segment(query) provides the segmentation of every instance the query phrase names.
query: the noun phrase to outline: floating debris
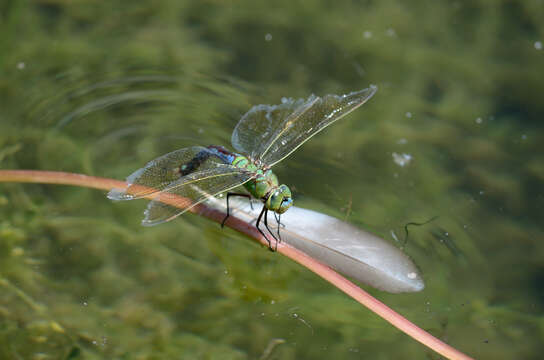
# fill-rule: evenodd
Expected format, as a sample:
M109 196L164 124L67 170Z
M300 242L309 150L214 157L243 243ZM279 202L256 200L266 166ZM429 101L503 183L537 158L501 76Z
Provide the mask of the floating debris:
M395 163L400 166L402 167L406 166L410 163L413 158L410 154L402 153L403 154L398 154L394 152L393 151L392 155Z

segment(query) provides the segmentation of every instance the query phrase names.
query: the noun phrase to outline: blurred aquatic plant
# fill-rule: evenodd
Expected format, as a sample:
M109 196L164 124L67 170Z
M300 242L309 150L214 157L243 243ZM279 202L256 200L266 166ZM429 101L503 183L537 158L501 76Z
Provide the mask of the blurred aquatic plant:
M304 3L239 1L235 6L227 2L152 1L101 3L50 1L4 1L0 6L0 167L62 170L121 178L139 163L197 137L221 143L247 106L290 94L328 93L372 83L380 85L381 95L367 110L372 121L352 121L305 148L289 166L291 182L304 185L295 195L307 206L341 217L349 198L364 200L349 205L349 222L370 225L386 237L401 236L404 224L441 216L436 225L451 234L468 261L465 266L428 231L434 226L412 228L406 251L418 261L430 290L410 297L383 297L423 326L432 329L481 359L532 358L540 356L543 305L540 280L543 264L542 220L544 172L542 145L543 89L542 44L544 30L542 1L518 1L349 1ZM9 248L0 255L2 275L41 303L49 304L65 328L80 334L86 345L79 346L80 357L105 358L128 356L178 356L181 347L193 358L205 353L228 358L255 357L291 323L258 305L275 300L275 310L289 297L322 315L311 318L314 336L295 331L296 348L288 342L275 350L280 358L360 357L362 352L390 357L425 356L419 348L371 318L360 322L360 309L286 263L229 240L204 222L180 223L178 228L155 229L149 235L115 223L133 223L141 209L114 208L90 192L49 187L5 184L0 195L1 225ZM79 116L57 131L52 129L64 116L98 98L153 88L150 81L98 90L70 98L65 94L120 79L163 75L176 81L162 84L157 90L179 92L167 101L130 101ZM3 324L1 356L44 338L26 330L36 317L12 292L0 293ZM335 171L343 174L334 184L338 199L333 199L318 180ZM402 169L392 159L392 153L412 155L413 160ZM219 74L219 79L243 79L251 84L217 80L199 74ZM228 272L214 282L202 274ZM343 312L333 313L319 306L324 303ZM71 353L70 345L50 352ZM244 309L231 303L243 297ZM194 85L202 81L211 92ZM204 230L206 241L195 241ZM105 346L99 335L109 336ZM256 339L246 340L249 331Z
M423 285L413 265L392 247L369 234L364 234L333 218L329 218L321 214L302 209L292 208L288 216L298 216L298 219L283 218L290 226L284 243L276 244L275 251L285 255L314 272L408 335L449 359L472 359L429 334L389 308L366 292L338 274L326 265L326 261L333 263L331 257L342 250L346 252L345 257L349 257L352 262L343 265L337 258L335 266L365 282L389 291L420 291ZM121 188L127 185L118 181L69 173L32 171L0 170L0 182L22 182L76 185L108 190ZM254 238L266 246L270 246L269 241L253 224L257 215L253 208L249 213L246 204L244 212L236 205L227 225ZM226 209L212 206L207 202L189 208L190 211L221 223L225 217ZM0 278L0 285L10 289L39 314L46 313L47 308L34 302L28 295L5 279ZM174 194L163 195L160 201L172 206L186 206L189 201ZM354 255L360 247L370 249L376 259L366 259ZM319 257L325 264L321 263L314 257L323 252L323 246L316 249L317 245L324 245L329 248L331 254ZM56 321L50 321L47 327L64 334L64 330ZM362 270L355 272L350 269L357 266L356 262L370 260L362 266ZM337 237L344 241L335 249L329 244L331 236L335 238L333 242L339 243ZM398 273L411 271L403 281L399 280L404 274ZM384 258L385 264L378 265L380 256ZM288 244L294 244L305 251L300 251ZM44 336L44 341L51 341L50 335ZM155 198L154 193L148 193L147 198ZM384 276L380 275L389 271L394 275ZM86 265L79 263L80 270L84 270ZM102 345L106 345L107 339L102 337ZM98 344L99 340L94 339L91 343Z

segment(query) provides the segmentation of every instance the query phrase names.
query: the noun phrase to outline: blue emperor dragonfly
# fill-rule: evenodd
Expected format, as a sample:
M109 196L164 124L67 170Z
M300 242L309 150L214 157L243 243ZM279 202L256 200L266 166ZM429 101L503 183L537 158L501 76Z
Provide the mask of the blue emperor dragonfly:
M277 244L278 240L268 227L267 218L269 210L278 216L288 210L293 203L292 195L288 186L280 183L270 168L284 159L305 142L324 128L356 109L372 97L377 90L376 86L372 85L368 88L341 96L329 95L321 97L312 95L306 99L283 99L280 105L258 105L251 108L240 120L233 131L231 141L236 152L232 152L221 146L212 145L207 147L197 146L177 150L156 158L126 178L127 188L110 190L108 197L114 200L131 200L146 197L156 198L149 202L142 224L147 226L154 225L171 220L211 197L232 190L241 185L255 198L263 201L263 207L257 220L256 227L268 242L269 248L272 249L270 240L259 226L264 215L264 225ZM192 200L188 207L180 208L166 204L159 200L162 193L174 194ZM222 227L229 216L228 198L232 195L251 197L246 194L227 193L227 214L222 223Z

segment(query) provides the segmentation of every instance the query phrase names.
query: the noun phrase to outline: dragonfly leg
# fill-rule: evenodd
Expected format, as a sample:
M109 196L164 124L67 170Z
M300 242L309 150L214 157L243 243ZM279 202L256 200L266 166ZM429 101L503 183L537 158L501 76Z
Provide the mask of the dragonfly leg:
M249 194L237 193L229 193L231 192L227 193L227 213L221 224L222 229L223 228L226 221L230 215L230 209L229 202L229 198L232 196L246 197L249 199L251 208L253 211L253 206L251 201L251 197Z
M269 249L272 251L278 251L277 250L277 246L279 241L280 242L272 232L269 227L267 220L268 210L267 208L265 212L264 223L266 228L275 241L275 246L274 250L270 247ZM270 245L270 240L269 243ZM279 231L279 227L278 230ZM279 232L277 233L279 234Z
M263 204L263 208L258 217L256 224L256 226L260 233L261 233L268 243L268 247L270 251L274 251L273 252L277 250L277 242L278 242L276 238L270 230L267 223L267 219L268 209ZM276 247L272 248L270 239L269 238L263 231L260 227L261 221L263 215L264 213L264 222L265 226L268 231L272 236L276 242Z
M281 214L275 213L274 211L274 216L277 222L277 235L280 242L282 241L280 233L280 227L286 228L285 227L285 225L281 224Z
M262 211L260 213L257 219L256 226L256 227L263 236L267 241L269 246L269 249L271 249L271 243L267 236L266 235L260 228L260 224L262 216L265 212L266 211L266 207L263 205Z

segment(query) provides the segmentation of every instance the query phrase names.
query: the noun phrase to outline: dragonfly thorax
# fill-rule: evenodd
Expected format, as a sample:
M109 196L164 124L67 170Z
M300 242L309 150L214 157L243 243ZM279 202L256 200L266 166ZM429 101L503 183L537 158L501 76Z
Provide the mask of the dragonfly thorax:
M292 204L292 195L290 190L285 184L279 185L277 177L270 169L260 169L253 163L249 162L248 164L244 164L246 169L254 170L257 176L244 184L244 186L255 198L260 199L265 203L265 207L270 210L280 214L285 212ZM255 170L251 168L255 166Z
M290 189L285 185L280 185L276 175L258 159L255 160L250 157L228 151L224 147L212 145L207 148L210 151L205 154L205 159L201 156L196 156L185 168L195 169L195 162L199 165L211 155L218 157L221 161L231 164L250 173L254 174L250 180L244 183L244 187L249 191L252 196L263 201L267 209L280 214L286 211L292 204L292 198Z

